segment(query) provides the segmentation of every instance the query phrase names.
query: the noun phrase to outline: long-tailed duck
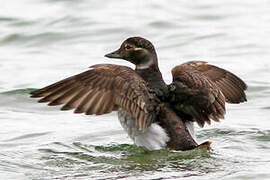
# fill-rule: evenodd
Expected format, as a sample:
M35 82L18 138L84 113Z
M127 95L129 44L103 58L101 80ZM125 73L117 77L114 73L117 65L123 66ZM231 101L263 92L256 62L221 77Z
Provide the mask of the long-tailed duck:
M113 111L118 111L118 117L122 126L136 145L143 146L149 150L153 150L165 148L176 150L189 150L201 146L209 147L210 143L208 141L199 145L195 140L193 126L193 122L197 122L200 127L204 127L205 123L211 124L211 120L218 121L224 118L225 112L225 102L232 103L240 103L246 101L246 96L244 92L248 87L240 78L228 71L218 67L209 64L203 61L191 61L177 66L172 69L173 82L168 86L164 81L158 66L158 58L154 47L150 41L140 37L132 37L125 40L118 50L108 54L104 57L123 59L132 63L136 66L135 70L129 67L112 64L99 64L91 66L91 69L79 74L60 81L38 90L31 92L31 97L36 98L43 97L38 102L49 102L49 106L64 104L61 110L66 110L75 109L74 113L84 113L88 115L94 114L99 115L109 113Z

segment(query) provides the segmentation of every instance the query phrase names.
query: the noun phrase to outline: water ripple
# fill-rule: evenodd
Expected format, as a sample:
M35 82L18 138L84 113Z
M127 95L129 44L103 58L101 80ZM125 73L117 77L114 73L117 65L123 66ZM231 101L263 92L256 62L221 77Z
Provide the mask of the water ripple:
M49 0L9 0L2 2L0 16L0 70L1 74L0 89L0 117L1 123L0 138L0 179L158 179L270 179L269 168L270 150L269 121L270 110L269 51L269 4L268 0L256 1L209 0L192 2L187 0L183 1L137 1L127 0L123 1ZM232 71L246 81L249 87L247 94L248 102L240 105L228 105L226 120L198 130L198 141L211 140L212 144L212 151L197 150L184 152L176 152L164 150L150 152L133 145L118 123L115 113L105 116L91 116L75 115L70 112L61 112L55 107L48 107L29 98L29 94L33 89L28 87L41 87L81 71L93 64L110 62L102 56L117 48L123 40L131 36L144 36L155 44L160 59L159 64L165 79L169 81L171 77L170 69L174 66L188 60L201 59ZM132 66L121 60L111 62Z

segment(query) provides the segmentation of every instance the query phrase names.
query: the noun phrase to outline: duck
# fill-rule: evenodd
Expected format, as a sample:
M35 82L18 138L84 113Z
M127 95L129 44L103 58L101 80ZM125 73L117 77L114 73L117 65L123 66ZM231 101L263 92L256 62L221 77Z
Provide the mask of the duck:
M112 59L121 59L129 62L135 65L135 69L125 66L113 64L98 64L91 66L89 70L62 80L40 89L32 91L30 97L35 98L40 98L38 102L42 103L46 103L50 106L62 105L61 110L70 110L74 109L74 113L83 113L86 115L101 115L117 111L119 121L123 128L135 145L144 147L149 150L169 149L179 151L191 150L200 147L210 148L210 140L200 144L197 142L194 130L194 122L203 128L206 123L210 125L212 121L220 122L224 117L226 112L225 103L239 104L247 101L245 91L247 87L246 83L236 75L222 68L210 64L204 61L189 61L176 66L171 70L172 74L172 80L171 84L166 84L163 78L158 65L158 57L153 44L147 39L140 37L131 37L123 41L119 49L105 55L105 57Z

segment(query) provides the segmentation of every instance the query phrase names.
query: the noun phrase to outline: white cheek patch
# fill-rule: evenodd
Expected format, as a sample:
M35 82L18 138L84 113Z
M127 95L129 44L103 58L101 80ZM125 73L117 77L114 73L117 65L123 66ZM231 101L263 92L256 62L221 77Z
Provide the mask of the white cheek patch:
M154 64L154 60L150 55L148 56L152 58L149 58L145 61L140 64L138 64L136 65L136 69L146 69L150 67L150 66ZM143 53L147 54L149 53L146 49L138 47L134 48L133 50L137 52L142 51L139 53Z
M148 60L141 63L142 64L137 64L136 67L136 69L147 69L151 67L154 63L154 59L152 58L148 58L150 59L146 59Z
M136 66L136 69L146 69L150 67L153 63L153 61L149 61L142 63Z

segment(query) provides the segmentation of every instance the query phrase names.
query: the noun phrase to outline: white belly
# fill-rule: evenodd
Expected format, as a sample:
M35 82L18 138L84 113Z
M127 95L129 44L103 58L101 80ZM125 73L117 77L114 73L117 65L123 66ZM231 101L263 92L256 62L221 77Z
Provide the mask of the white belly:
M170 139L166 131L161 126L156 123L152 123L150 127L148 127L146 131L144 133L140 131L136 125L136 120L128 113L121 109L121 110L118 111L118 118L122 126L129 136L134 142L137 146L142 146L148 149L149 150L155 150L162 149L166 148L168 140ZM185 123L186 126L193 139L196 140L195 132L194 127L194 123L190 121Z
M166 132L161 126L156 123L153 123L150 127L149 126L145 132L141 132L138 128L135 123L136 123L135 118L134 118L128 113L122 110L118 110L118 117L121 124L124 129L128 134L129 136L134 142L137 146L142 146L148 149L149 150L155 150L162 149L166 148L166 145L169 140L169 138Z
M167 134L163 128L159 125L157 123L153 123L146 131L145 133L142 133L136 136L135 135L134 141L136 145L145 147L150 150L155 150L162 149L166 148L167 144L167 143L169 140L169 138Z

